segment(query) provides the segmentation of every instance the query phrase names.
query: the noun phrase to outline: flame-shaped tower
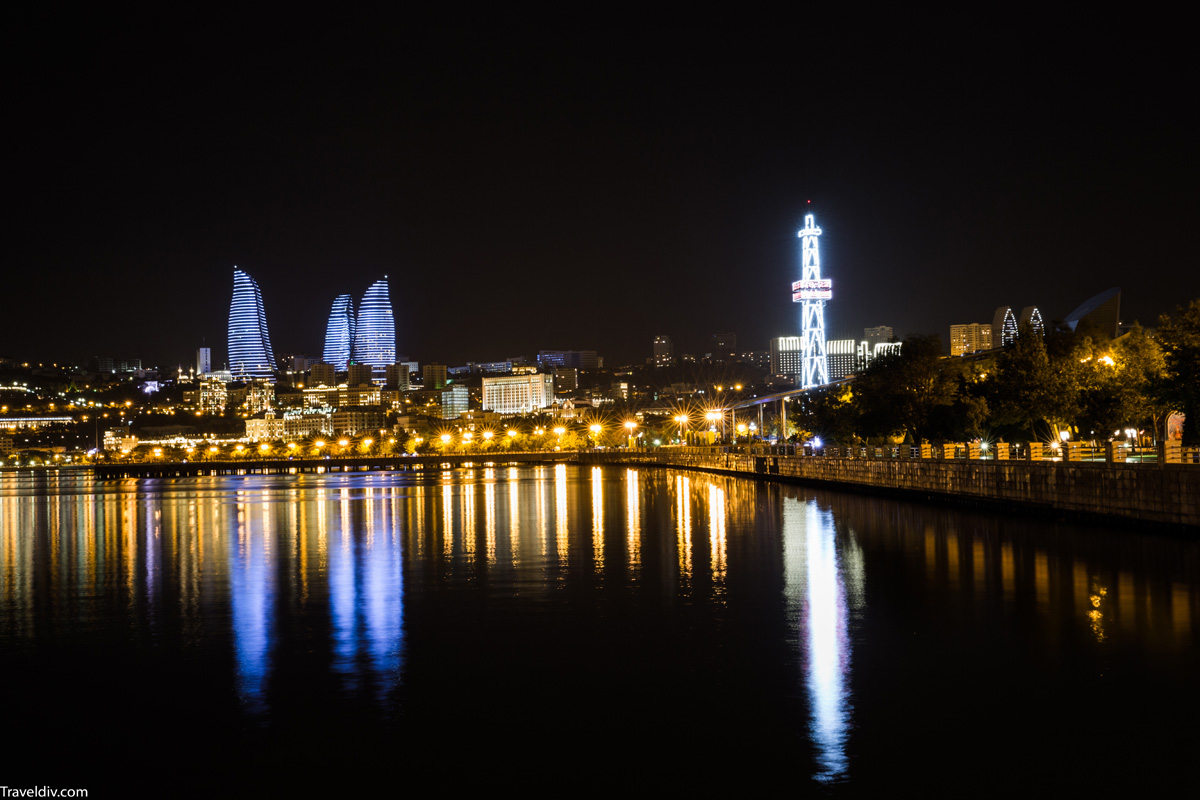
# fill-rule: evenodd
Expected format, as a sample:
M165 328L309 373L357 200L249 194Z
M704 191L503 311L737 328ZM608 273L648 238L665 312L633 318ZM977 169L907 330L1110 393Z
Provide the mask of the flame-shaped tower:
M276 366L268 332L261 292L256 282L246 272L234 267L234 290L230 308L228 328L228 345L229 369L236 380L258 379L272 380Z

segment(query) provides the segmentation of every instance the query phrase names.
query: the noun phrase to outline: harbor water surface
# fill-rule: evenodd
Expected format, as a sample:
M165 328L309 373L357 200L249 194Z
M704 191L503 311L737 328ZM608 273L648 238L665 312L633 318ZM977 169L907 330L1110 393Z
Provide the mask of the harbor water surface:
M539 793L628 788L775 791L856 794L910 786L933 793L1003 794L1024 788L1165 790L1190 774L1200 736L1200 546L1195 538L1039 520L745 479L658 469L478 466L444 471L261 476L99 482L83 471L9 472L0 476L0 644L3 654L5 747L0 785L90 788L92 797L345 791L514 786Z

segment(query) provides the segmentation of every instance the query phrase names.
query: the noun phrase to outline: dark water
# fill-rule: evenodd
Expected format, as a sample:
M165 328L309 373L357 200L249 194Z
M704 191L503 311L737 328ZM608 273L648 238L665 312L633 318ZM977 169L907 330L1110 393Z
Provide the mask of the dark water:
M1165 791L1191 776L1200 735L1200 544L1183 539L942 508L791 486L678 472L562 467L462 469L429 475L367 474L208 478L103 484L66 472L0 476L0 641L4 686L0 786L89 787L90 797L435 792L510 786L536 794L623 791L877 794L911 788L926 794L1011 794L1015 791Z

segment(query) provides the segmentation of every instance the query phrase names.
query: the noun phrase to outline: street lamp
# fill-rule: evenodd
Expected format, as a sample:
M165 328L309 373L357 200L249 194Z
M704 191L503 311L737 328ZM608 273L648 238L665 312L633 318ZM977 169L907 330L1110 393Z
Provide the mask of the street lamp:
M637 423L632 421L627 421L623 424L627 431L627 449L632 447L633 430L637 427Z
M678 422L679 428L679 439L682 444L684 432L683 431L688 419L687 415L681 414L674 417L674 421Z

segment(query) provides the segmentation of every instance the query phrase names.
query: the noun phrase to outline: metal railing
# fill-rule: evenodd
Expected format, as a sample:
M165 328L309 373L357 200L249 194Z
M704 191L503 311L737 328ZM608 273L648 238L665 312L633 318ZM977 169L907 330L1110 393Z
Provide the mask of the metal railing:
M1177 442L1155 446L1133 445L1122 442L1088 443L1015 443L951 442L934 445L839 446L829 445L818 448L805 444L703 446L691 447L672 447L658 452L680 455L716 455L720 454L785 457L821 457L867 459L918 459L948 461L957 460L1153 464L1159 463L1200 465L1200 447L1182 447Z

